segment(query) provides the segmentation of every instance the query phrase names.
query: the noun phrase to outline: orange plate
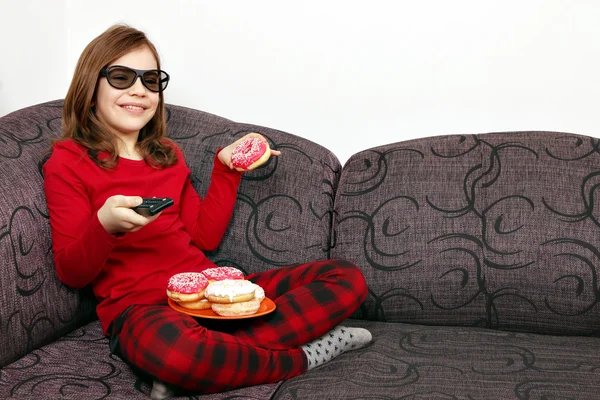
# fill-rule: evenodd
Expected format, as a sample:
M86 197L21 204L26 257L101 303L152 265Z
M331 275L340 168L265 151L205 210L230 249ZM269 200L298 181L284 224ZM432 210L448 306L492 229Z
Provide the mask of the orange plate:
M195 317L202 318L225 320L252 318L268 314L272 312L276 309L276 305L273 301L268 298L263 299L256 314L237 316L221 316L213 312L212 309L205 309L199 310L191 309L187 309L178 305L178 304L169 298L168 299L168 304L175 310Z

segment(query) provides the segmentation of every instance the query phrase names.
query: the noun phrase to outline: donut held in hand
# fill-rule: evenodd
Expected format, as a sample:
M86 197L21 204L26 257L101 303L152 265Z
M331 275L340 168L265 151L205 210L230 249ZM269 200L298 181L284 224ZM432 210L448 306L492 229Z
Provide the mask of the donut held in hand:
M202 273L194 272L188 272L186 273L181 273L173 275L169 280L167 287L167 296L171 299L177 302L193 302L204 298L204 293L209 283L207 278Z
M231 161L234 168L239 171L247 171L252 170L263 164L269 159L271 151L268 143L263 139L256 137L249 137L236 146L231 155Z

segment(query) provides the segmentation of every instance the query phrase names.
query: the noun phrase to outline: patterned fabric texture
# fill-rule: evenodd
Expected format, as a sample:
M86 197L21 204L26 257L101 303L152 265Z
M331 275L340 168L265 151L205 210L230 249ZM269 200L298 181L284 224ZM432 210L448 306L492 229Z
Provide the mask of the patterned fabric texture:
M116 399L120 400L141 399L148 399L153 384L149 378L135 373L119 357L112 355L108 349L108 339L103 335L99 322L96 321L75 330L44 347L34 350L19 360L5 367L0 370L0 398L7 399L53 400L57 399L86 400ZM279 384L273 383L209 395L201 395L181 393L174 398L194 400L262 400L269 399Z
M432 326L398 323L373 322L353 320L351 325L364 327L370 330L375 340L370 346L339 356L331 362L284 382L273 397L277 400L507 400L585 400L600 399L600 361L598 357L598 338L558 336L511 332L472 327Z
M0 169L3 173L0 200L0 287L0 365L4 365L19 358L33 350L58 338L95 318L95 302L88 291L71 290L59 282L53 269L50 232L47 210L44 197L40 163L45 151L49 148L51 139L59 135L61 124L61 102L53 102L18 111L0 118Z
M235 123L220 117L183 107L168 106L168 134L181 146L193 175L196 190L204 197L208 187L213 160L216 150L229 144L250 132L258 132L268 139L271 147L282 152L282 161L273 156L265 165L244 175L232 221L219 248L207 256L219 265L230 265L241 269L248 274L261 271L275 267L329 258L333 202L341 168L338 159L328 150L305 139L276 130L252 125Z
M262 385L215 395L177 394L180 399L414 399L600 399L598 350L600 329L598 271L600 263L597 189L600 177L600 141L585 136L547 132L527 132L433 137L386 145L355 154L342 169L333 153L307 140L276 130L235 122L200 111L169 105L167 109L169 135L182 147L198 191L205 195L215 150L252 131L261 132L283 156L246 175L239 190L235 213L221 246L208 255L216 264L237 266L248 274L295 263L332 258L348 259L361 267L369 287L369 297L347 324L369 328L375 340L369 347L342 355L319 368L280 384ZM30 107L0 118L0 273L0 398L37 399L147 399L151 383L109 352L108 340L102 335L94 310L95 301L89 292L68 289L57 280L52 263L50 233L39 164L52 139L60 134L61 100Z
M332 257L346 257L362 267L370 289L370 294L361 311L361 317L378 321L474 326L540 333L598 335L600 327L598 272L600 264L600 211L597 188L600 183L600 156L598 139L568 134L543 132L521 132L463 136L434 137L403 142L367 150L354 155L344 167L336 197Z

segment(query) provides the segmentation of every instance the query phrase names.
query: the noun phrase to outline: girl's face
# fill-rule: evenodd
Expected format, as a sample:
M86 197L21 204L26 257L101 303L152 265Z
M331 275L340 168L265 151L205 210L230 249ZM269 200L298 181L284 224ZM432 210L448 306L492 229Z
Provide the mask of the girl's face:
M159 103L159 93L150 91L142 84L141 77L137 77L134 85L126 89L116 89L108 83L107 78L103 76L100 79L96 93L95 104L97 116L104 121L122 138L135 136L136 140L139 132L153 117ZM119 65L141 70L157 69L157 63L152 52L145 46L126 54L109 65Z

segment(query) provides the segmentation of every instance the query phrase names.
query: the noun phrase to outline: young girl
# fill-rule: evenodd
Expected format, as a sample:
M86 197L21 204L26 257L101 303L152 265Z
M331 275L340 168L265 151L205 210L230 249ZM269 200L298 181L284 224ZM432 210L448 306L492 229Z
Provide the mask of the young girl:
M161 69L156 49L143 33L128 26L114 26L93 40L82 53L64 103L63 116L63 137L54 145L52 155L43 167L45 192L50 216L55 267L61 282L76 289L91 285L98 300L97 313L105 334L110 337L111 349L132 365L154 377L153 398L165 398L165 388L177 387L207 393L288 379L326 362L345 351L361 347L372 339L365 329L336 326L359 307L367 293L364 277L356 266L344 260L319 261L250 275L246 278L261 286L277 306L269 316L250 319L225 332L172 309L167 303L166 286L170 277L181 272L197 272L216 266L202 252L216 248L223 236L232 215L242 174L231 166L231 151L243 138L220 150L215 157L209 189L203 200L194 189L182 152L166 135L163 92L169 81L169 75ZM175 204L155 216L145 217L131 209L149 197L171 197ZM279 152L272 149L271 156L280 156Z

